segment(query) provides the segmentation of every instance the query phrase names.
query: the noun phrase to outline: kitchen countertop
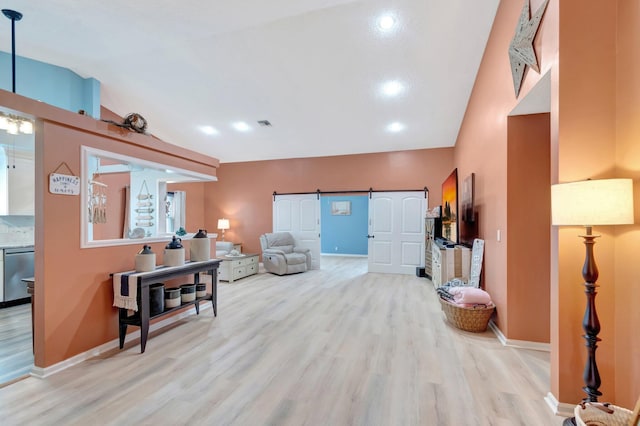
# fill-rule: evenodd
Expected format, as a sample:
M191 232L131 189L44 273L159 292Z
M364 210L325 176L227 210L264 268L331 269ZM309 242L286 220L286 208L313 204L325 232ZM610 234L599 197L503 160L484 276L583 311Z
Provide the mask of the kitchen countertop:
M32 247L35 245L32 243L0 243L0 249L19 248L28 247Z

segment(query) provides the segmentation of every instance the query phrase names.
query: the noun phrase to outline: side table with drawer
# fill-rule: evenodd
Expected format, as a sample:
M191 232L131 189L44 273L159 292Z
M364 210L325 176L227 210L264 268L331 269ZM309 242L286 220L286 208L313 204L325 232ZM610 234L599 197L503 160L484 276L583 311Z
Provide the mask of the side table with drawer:
M230 256L226 255L219 258L222 261L218 270L218 281L227 281L230 283L242 278L259 273L258 272L259 266L259 254L244 254L240 256Z

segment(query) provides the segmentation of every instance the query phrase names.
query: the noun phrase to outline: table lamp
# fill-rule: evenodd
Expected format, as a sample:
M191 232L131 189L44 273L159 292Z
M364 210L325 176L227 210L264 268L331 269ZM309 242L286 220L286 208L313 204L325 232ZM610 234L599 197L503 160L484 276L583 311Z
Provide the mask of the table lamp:
M588 353L588 357L583 376L585 384L583 390L587 395L583 402L597 402L598 397L603 394L598 390L601 383L595 356L597 342L601 340L597 336L600 330L600 325L596 310L595 301L598 273L593 253L593 246L598 235L592 235L592 225L611 225L634 224L633 197L633 183L631 179L604 179L600 180L589 180L551 185L552 225L581 225L586 227L586 233L582 236L586 249L586 253L582 273L587 301L583 324L584 336Z
M220 240L224 241L225 231L226 230L230 228L229 220L224 218L218 220L218 229L222 230L222 239Z

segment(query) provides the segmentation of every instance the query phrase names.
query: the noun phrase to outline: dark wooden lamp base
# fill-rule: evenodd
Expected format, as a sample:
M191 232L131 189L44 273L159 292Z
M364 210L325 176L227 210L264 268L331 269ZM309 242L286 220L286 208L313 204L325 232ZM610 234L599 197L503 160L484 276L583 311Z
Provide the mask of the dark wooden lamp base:
M583 320L583 329L585 333L583 337L586 341L588 356L583 375L585 385L582 390L588 395L582 402L597 402L602 393L597 389L601 386L601 381L596 361L596 354L597 344L601 339L597 337L600 330L600 325L596 310L595 301L597 285L596 282L599 274L595 261L593 253L593 246L598 235L593 235L591 226L586 226L586 235L582 235L586 249L585 261L583 266L582 273L587 301L586 308ZM564 426L576 425L575 417L565 419L563 423Z

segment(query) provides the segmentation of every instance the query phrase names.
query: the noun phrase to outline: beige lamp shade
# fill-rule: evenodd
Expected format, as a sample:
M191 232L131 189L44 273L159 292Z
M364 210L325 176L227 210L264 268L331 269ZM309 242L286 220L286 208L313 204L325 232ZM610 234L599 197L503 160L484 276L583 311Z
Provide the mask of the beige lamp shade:
M219 219L218 222L218 229L225 230L229 229L230 227L229 220L227 219Z
M589 180L551 185L552 225L580 225L584 226L634 224L633 197L633 184L632 179L604 179L600 180Z

